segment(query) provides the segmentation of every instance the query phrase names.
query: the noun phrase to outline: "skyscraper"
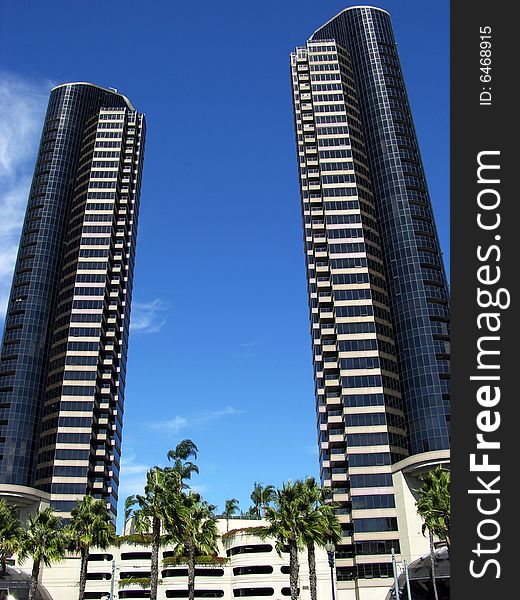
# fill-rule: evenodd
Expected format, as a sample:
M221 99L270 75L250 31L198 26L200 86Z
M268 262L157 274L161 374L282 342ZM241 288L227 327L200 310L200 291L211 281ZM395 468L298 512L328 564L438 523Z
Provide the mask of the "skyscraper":
M37 499L49 501L56 512L67 518L76 500L88 493L105 500L109 509L116 514L129 325L146 123L127 98L113 90L86 83L59 84L51 91L25 217L6 316L0 359L0 494L14 495L21 504Z
M290 54L312 338L322 484L332 489L334 499L342 504L338 512L343 525L343 540L336 550L338 587L358 593L357 598L376 598L374 587L389 585L381 579L392 575L391 550L412 561L425 546L415 508L413 488L419 486L415 477L432 465L449 461L449 300L446 276L419 149L389 14L380 8L360 6L345 9L313 34L307 43Z

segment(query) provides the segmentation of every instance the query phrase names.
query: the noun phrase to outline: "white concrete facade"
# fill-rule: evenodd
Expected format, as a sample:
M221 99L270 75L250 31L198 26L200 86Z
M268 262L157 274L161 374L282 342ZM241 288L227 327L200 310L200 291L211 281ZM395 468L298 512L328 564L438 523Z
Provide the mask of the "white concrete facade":
M195 587L198 597L210 597L230 600L239 597L255 599L269 597L275 600L282 600L290 597L288 568L289 564L289 553L277 554L273 539L263 540L247 530L267 522L259 520L232 519L229 523L230 532L226 534L227 524L225 519L219 519L218 528L222 536L219 542L219 558L210 564L198 564ZM122 585L122 580L131 577L150 577L150 547L124 543L107 551L91 550L86 591L86 598L90 600L108 598L113 587L114 598L149 598L149 587L142 587L137 584ZM72 600L77 599L80 562L79 558L69 557L63 562L42 570L41 583L54 600ZM169 565L167 560L170 547L166 546L160 550L160 572L159 599L187 597L187 577L185 565ZM335 583L335 600L384 600L391 583L382 587L380 578L376 585L363 588L360 595L354 588L338 590ZM316 564L319 600L328 600L332 599L331 576L326 551L316 547ZM309 575L306 551L299 552L300 571L299 576L300 600L310 600ZM15 565L26 573L30 573L31 564Z
M0 499L4 500L7 504L14 505L18 507L20 511L20 520L23 524L29 515L36 514L39 510L43 510L50 505L50 494L34 488L26 486L7 484L0 484Z
M418 496L417 491L422 484L419 476L424 473L439 465L449 469L450 461L450 450L423 453L411 456L393 465L393 483L401 547L401 558L409 564L429 553L429 539L422 532L423 522L417 512L416 503Z

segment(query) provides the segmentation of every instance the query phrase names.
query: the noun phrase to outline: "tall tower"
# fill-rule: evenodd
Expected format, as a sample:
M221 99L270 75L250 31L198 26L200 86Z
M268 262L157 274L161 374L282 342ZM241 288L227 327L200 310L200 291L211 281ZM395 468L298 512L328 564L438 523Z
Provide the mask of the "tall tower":
M67 519L76 500L88 493L105 500L115 519L116 512L128 339L140 190L145 138L145 119L122 94L87 83L70 83L57 86L51 92L27 207L6 316L0 359L0 495L14 496L22 505L37 498L49 500L55 511Z
M371 588L389 586L383 579L392 575L391 548L410 561L427 548L415 510L413 491L419 484L415 477L433 465L449 461L449 301L447 283L427 186L389 14L379 8L360 6L345 9L313 34L308 43L291 54L292 83L310 310L322 484L332 489L334 499L342 504L339 513L344 536L336 554L339 587L357 594L345 598L372 598Z

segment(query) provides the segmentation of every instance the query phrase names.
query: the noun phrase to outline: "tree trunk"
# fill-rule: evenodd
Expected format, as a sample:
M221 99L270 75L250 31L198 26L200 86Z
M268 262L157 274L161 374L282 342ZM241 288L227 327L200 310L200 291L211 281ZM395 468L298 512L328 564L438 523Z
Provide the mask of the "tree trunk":
M447 529L445 535L445 539L447 547L448 555L450 554L451 537L451 533L450 526L448 523Z
M89 548L83 548L82 546L80 553L81 560L80 567L79 592L79 600L84 600L85 591L87 575Z
M298 600L298 585L299 571L298 552L296 542L295 540L289 540L290 568L290 584L291 600Z
M435 565L434 561L435 555L434 545L433 540L433 535L431 531L429 531L430 549L431 574L431 576L434 596L435 600L438 600L438 596L436 584Z
M316 566L315 549L314 542L310 541L307 545L308 564L309 572L309 579L311 600L317 600L317 583Z
M157 600L158 577L159 569L159 553L160 545L161 523L159 517L152 517L152 543L151 564L150 587L150 600Z
M195 549L191 544L188 550L188 600L194 600L195 596Z
M28 596L28 600L34 600L36 596L40 567L40 561L35 561L32 568L31 579Z
M1 570L1 574L4 576L6 575L7 569L7 565L6 563L7 557L5 553L2 553L0 557Z

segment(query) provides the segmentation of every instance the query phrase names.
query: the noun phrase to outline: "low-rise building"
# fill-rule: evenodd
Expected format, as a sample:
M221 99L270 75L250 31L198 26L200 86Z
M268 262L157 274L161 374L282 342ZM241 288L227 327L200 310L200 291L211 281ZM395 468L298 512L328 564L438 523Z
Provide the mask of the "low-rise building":
M222 598L226 600L245 598L255 599L268 597L274 600L282 600L290 596L289 571L289 552L277 553L274 539L261 539L252 528L264 525L267 521L236 518L231 520L219 519L217 525L221 535L218 556L203 559L196 565L195 598ZM144 545L136 545L126 535L118 546L103 550L94 549L90 551L85 600L121 599L144 599L150 597L150 579L151 547ZM42 567L41 586L53 600L73 600L77 598L80 566L80 558L71 556L49 568ZM162 600L170 598L188 598L188 570L186 564L178 564L173 558L173 547L167 545L161 548L158 598ZM326 550L316 547L317 592L319 600L328 600L332 597L331 576ZM306 550L299 553L299 587L301 600L310 600L309 574ZM29 575L32 565L28 561L22 565L15 563L14 568ZM9 598L23 599L14 594ZM386 587L380 598L386 597Z

